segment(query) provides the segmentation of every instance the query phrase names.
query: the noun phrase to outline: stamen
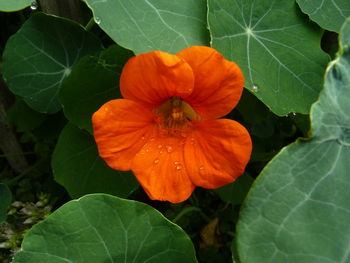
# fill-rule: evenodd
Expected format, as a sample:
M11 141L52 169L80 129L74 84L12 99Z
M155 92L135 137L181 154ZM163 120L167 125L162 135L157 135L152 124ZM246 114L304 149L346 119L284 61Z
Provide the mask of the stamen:
M197 114L190 105L179 97L175 96L169 99L157 108L154 112L161 118L159 123L161 128L165 129L165 133L169 135L169 134L174 135L179 135L183 134L183 130L189 127L191 123L194 119L199 120L199 116Z

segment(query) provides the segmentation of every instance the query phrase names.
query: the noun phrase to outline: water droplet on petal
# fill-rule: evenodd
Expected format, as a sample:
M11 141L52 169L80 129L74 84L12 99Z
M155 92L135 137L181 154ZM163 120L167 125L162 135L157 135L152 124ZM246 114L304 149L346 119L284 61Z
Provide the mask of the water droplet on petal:
M154 164L158 164L159 163L159 159L155 159L154 162Z
M200 166L199 169L200 170L204 170L204 166Z
M173 151L173 147L171 146L167 146L166 148L168 153L171 153Z
M259 90L258 86L257 85L253 85L252 88L252 89L254 92L258 92Z
M175 165L179 165L181 163L177 161L174 162Z
M101 23L101 19L99 17L95 17L95 20L96 24L100 24Z
M162 145L158 145L158 149L161 149L163 146Z
M177 166L176 167L177 172L178 171L182 169L183 168L179 165Z
M36 10L38 7L38 3L35 1L33 1L30 6L31 11L32 10Z
M158 153L163 154L165 152L162 150Z
M150 152L150 150L148 149L144 150L147 152Z

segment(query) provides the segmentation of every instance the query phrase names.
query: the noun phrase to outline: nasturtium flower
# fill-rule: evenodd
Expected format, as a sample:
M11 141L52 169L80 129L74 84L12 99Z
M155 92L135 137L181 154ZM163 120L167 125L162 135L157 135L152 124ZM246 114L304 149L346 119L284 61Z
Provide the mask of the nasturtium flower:
M193 46L183 50L175 55L159 51L154 51L134 56L124 66L120 80L120 87L123 99L115 99L104 104L92 117L95 141L100 155L110 167L119 170L131 170L134 174L150 198L156 200L165 200L175 203L185 201L197 186L209 189L220 187L232 182L243 173L251 153L252 146L249 134L243 126L235 121L227 119L217 119L227 114L237 105L243 90L244 78L240 68L233 62L226 60L220 53L209 47Z

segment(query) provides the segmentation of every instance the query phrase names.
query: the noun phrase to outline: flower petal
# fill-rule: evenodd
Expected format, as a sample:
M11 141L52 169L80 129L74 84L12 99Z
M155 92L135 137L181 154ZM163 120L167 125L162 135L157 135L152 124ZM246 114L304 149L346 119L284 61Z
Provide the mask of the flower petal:
M120 86L123 97L132 100L147 104L153 108L159 105L172 96L178 96L185 98L193 92L194 78L191 67L181 58L165 52L157 51L153 51L147 53L138 55L131 58L126 64L123 69L120 80Z
M146 142L152 135L154 124L154 115L140 104L131 100L123 99L118 99L116 100L112 100L104 104L98 111L94 113L92 118L95 140L98 147L99 154L107 163L112 168L120 170L131 170L131 164L137 152L139 152Z
M216 50L209 47L199 46L192 46L181 51L177 55L185 59L192 69L195 77L194 91L186 100L196 111L200 115L205 119L213 119L221 117L227 114L237 105L242 93L244 85L244 77L239 67L233 62L227 60L219 53Z
M240 124L232 120L223 119L211 120L196 123L193 131L191 140L185 144L184 153L186 167L192 181L195 185L210 189L220 187L232 182L244 172L245 167L249 160L252 148L251 140L248 131Z
M188 176L187 170L184 164L183 153L183 143L177 138L168 137L166 138L154 138L150 140L136 156L132 166L132 170L140 183L150 198L154 200L171 201L169 202L176 203L181 202L187 199L193 191L195 187Z

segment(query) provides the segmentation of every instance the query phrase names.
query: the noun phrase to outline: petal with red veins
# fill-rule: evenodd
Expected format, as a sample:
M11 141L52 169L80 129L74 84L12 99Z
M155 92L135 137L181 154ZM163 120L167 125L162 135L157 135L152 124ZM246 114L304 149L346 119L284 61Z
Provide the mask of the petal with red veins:
M93 125L94 137L98 147L99 154L106 162L112 168L120 170L131 170L131 165L136 154L153 135L155 123L155 116L142 105L133 101L125 99L118 99L116 100L112 100L104 104L98 111L94 113L92 119Z
M181 139L168 137L164 138L158 137L150 140L135 157L132 167L133 172L144 189L150 198L154 200L169 201L173 203L178 203L188 199L195 187L189 178L187 168L183 156L183 147L184 145Z
M177 55L183 58L192 68L195 78L194 91L186 100L203 119L213 119L221 117L227 114L237 105L242 93L244 85L244 77L239 67L233 62L227 60L213 48L202 46L192 46L181 51Z
M152 51L147 53L142 54L132 57L126 64L123 69L120 80L120 84L121 92L124 98L133 100L147 105L153 108L158 106L166 100L173 96L178 96L186 99L193 91L194 79L193 73L191 67L180 57L165 52L157 51Z
M250 158L252 147L250 136L246 129L240 124L232 120L223 119L217 120L210 120L199 122L194 125L194 129L192 133L192 138L186 142L184 150L184 156L186 168L193 183L198 186L210 189L223 186L232 182L243 173L246 166Z

